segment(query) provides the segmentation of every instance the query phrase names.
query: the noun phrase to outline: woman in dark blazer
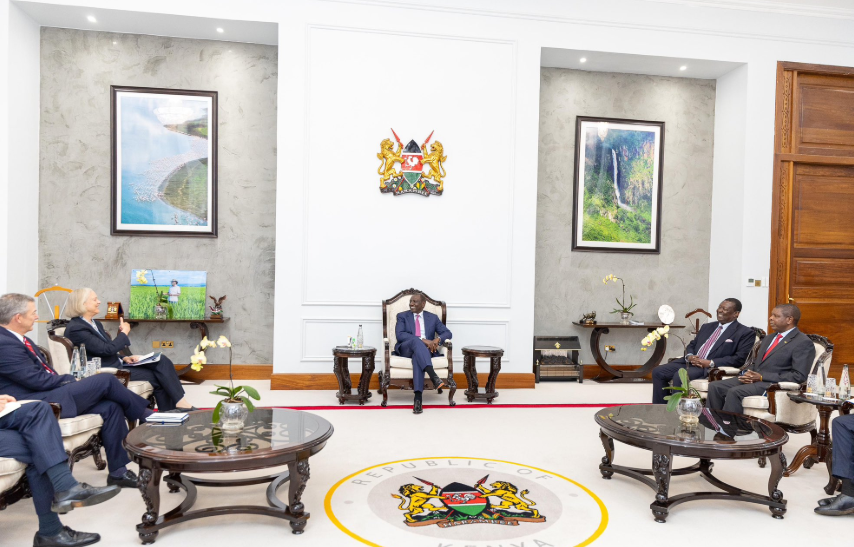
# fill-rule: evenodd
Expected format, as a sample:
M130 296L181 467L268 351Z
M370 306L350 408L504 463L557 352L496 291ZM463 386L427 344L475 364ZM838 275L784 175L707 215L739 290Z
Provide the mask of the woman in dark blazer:
M132 345L128 335L131 329L129 324L120 319L119 332L113 341L100 322L93 319L100 311L100 301L96 293L87 287L72 291L68 298L67 313L71 319L66 328L64 336L72 341L75 347L85 343L87 358L96 357L101 358L102 366L128 370L132 381L148 381L153 387L158 411L178 410L195 410L185 399L185 393L173 364L169 358L162 354L158 362L135 366L124 366L140 361L139 355L123 356L118 352Z

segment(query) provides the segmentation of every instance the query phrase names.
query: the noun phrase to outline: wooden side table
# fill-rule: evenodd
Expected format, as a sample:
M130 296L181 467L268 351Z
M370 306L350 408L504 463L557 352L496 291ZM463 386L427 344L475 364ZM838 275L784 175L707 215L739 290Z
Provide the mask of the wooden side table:
M337 346L333 348L334 364L333 370L339 383L339 390L336 394L341 405L350 400L357 400L362 406L372 395L369 389L369 382L375 367L376 348L365 346L359 349L351 348L347 346ZM352 394L352 389L348 362L348 358L362 358L362 370L356 394Z
M816 406L820 417L818 428L811 431L812 442L798 450L791 464L785 469L784 476L789 477L797 471L803 463L804 468L810 468L815 463L826 463L829 479L829 483L823 488L828 495L834 495L841 485L840 480L832 476L832 445L830 427L830 416L835 411L839 411L840 415L848 415L854 405L853 401L844 401L837 399L825 399L819 396L811 396L801 392L787 394L792 401L803 404L812 404Z
M465 392L468 403L476 399L486 399L488 404L492 403L493 399L497 398L499 394L495 389L496 380L501 367L501 358L504 352L502 348L490 346L468 346L461 349L464 357L464 371L467 381L468 386ZM484 393L478 393L478 380L475 362L477 357L490 358L490 370Z

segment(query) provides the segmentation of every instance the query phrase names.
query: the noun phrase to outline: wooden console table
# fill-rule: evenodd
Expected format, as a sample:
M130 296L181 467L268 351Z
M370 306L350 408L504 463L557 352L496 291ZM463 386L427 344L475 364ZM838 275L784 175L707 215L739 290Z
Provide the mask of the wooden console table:
M135 329L139 324L144 323L175 324L189 324L190 329L198 329L200 333L200 340L206 337L210 340L208 324L221 324L226 322L230 319L225 317L221 319L203 319L199 320L179 319L130 319L122 318ZM182 376L191 370L191 366L187 365L177 371L178 376ZM102 322L118 322L118 319L114 319L96 318ZM197 381L185 379L183 380L201 384L201 381Z
M649 332L666 325L659 323L650 323L639 325L616 323L599 323L591 325L577 322L572 323L577 326L588 329L592 329L590 337L590 349L598 366L605 372L613 377L609 378L600 375L592 379L600 383L647 383L651 381L644 378L654 368L660 364L666 352L667 338L663 337L655 343L654 351L648 360L637 369L627 371L619 370L608 364L599 350L601 335L610 333L610 329L645 329ZM685 328L680 325L670 325L671 329ZM638 339L638 344L642 341Z

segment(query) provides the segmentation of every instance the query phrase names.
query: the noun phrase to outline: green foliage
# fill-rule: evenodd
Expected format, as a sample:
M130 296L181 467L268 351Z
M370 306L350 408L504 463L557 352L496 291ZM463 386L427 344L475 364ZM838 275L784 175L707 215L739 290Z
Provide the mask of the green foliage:
M672 411L676 409L681 398L686 397L692 397L701 398L700 392L691 386L688 377L687 370L684 368L679 368L678 375L680 380L681 386L670 386L663 388L674 392L672 394L664 397L667 402L667 411Z
M207 207L208 203L208 181L207 158L186 163L171 174L163 190L163 200L177 208L192 214L201 219L206 219L208 215Z
M168 305L170 318L185 319L204 319L206 287L181 287L181 294L177 303ZM154 308L158 300L158 296L154 286L131 286L130 303L128 310L128 319L155 319L155 312ZM160 287L164 295L168 288Z
M219 422L220 418L221 409L223 402L242 402L250 412L254 412L255 407L250 399L260 400L260 396L257 390L250 386L224 386L216 385L217 389L209 393L225 397L226 398L218 402L214 410L212 421L215 423ZM245 395L240 394L245 393Z

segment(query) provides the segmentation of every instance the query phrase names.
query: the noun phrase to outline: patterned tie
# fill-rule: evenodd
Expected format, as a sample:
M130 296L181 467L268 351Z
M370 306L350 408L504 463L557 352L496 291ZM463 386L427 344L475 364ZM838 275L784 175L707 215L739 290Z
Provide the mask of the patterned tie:
M44 363L39 355L34 349L29 340L25 336L24 340L24 344L27 348L38 360L45 370L47 372L52 375L56 375L56 372L50 368Z
M775 338L773 342L766 351L762 359L764 361L772 350L773 350L782 338L783 336L782 334L778 334Z
M420 314L416 314L415 322L416 326L415 331L415 335L420 338L422 330L421 332L420 318Z
M698 358L705 359L716 341L719 337L723 330L723 325L721 325L713 334L703 345L698 353Z

